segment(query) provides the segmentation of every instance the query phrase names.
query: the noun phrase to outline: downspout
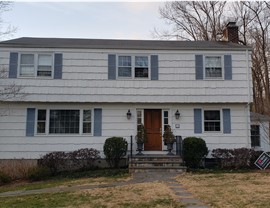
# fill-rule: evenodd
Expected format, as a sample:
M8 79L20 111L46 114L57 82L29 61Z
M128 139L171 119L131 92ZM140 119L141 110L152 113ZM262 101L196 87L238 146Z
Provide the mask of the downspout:
M248 84L247 82L248 90L248 102L246 106L247 116L247 148L250 148L251 147L251 143L250 128L250 112L251 96L251 91L250 80L251 82L250 78L251 78L250 76L251 72L249 61L249 50L246 50L246 59L247 75L247 80Z

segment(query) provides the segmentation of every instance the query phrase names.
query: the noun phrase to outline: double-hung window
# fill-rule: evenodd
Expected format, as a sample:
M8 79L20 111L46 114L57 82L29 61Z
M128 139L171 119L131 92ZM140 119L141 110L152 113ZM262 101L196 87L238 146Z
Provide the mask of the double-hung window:
M118 77L123 77L125 78L132 77L132 69L131 60L131 56L119 56L118 59Z
M204 131L207 132L217 132L221 131L221 120L220 111L218 110L204 110Z
M34 54L21 54L20 59L20 75L23 76L35 76L35 58Z
M71 109L67 109L63 110L55 109L48 110L44 109L38 109L37 112L37 131L36 129L37 134L91 134L92 132L92 110L88 109L87 110ZM48 115L47 117L47 113L48 111Z
M222 78L222 60L221 56L205 56L205 78L208 79L218 79Z
M148 78L148 57L146 56L135 56L135 67L134 71L135 75L135 78Z
M118 78L149 78L149 60L148 56L135 56L119 55L118 58Z
M254 147L260 147L260 125L251 125L251 146Z
M32 53L34 54L28 53L23 53L19 55L21 56L20 57L19 72L20 76L24 77L51 77L52 75L53 58L52 54L42 54Z

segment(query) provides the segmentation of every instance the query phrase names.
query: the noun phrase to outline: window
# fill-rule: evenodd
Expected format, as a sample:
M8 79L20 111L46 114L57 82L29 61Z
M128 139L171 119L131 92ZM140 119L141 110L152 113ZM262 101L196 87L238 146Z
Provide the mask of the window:
M35 75L34 60L34 54L21 54L20 69L20 75L23 76L33 76Z
M169 112L167 111L163 111L163 130L165 131L169 125Z
M251 146L254 147L260 147L260 126L258 125L251 125Z
M92 132L92 112L90 109L86 110L68 110L70 109L62 110L52 110L38 109L37 112L37 131L36 129L37 134L91 134ZM48 120L47 117L47 111L48 113ZM48 128L45 127L48 126Z
M53 58L51 54L21 54L20 57L20 76L29 76L36 77L34 76L43 77L51 77L52 75Z
M221 56L206 56L205 59L205 78L222 78L222 61Z
M148 57L144 56L135 56L135 77L144 77L148 78Z
M42 134L46 132L46 110L38 110L37 125L37 132L38 134Z
M118 56L118 77L121 78L149 78L149 67L148 56Z
M50 76L48 77L52 76L52 56L47 54L43 55L45 54L39 54L38 57L38 63L37 72L37 76Z
M92 110L83 110L83 133L88 133L89 135L92 131L92 121L91 116L92 118L91 111Z
M50 110L49 130L49 133L56 134L74 134L79 133L79 127L80 121L79 117L80 115L79 110Z
M205 110L204 113L204 131L212 132L217 131L221 131L221 126L220 115L220 111L218 110Z
M137 130L139 126L144 123L143 120L143 111L141 110L137 110Z
M131 56L119 56L118 59L118 77L131 77L132 72L131 61Z

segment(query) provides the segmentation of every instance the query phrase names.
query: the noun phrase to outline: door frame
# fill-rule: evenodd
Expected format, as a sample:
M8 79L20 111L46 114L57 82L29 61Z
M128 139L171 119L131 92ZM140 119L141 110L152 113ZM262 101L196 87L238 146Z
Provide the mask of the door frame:
M146 107L148 108L136 108L135 111L136 112L135 119L134 127L135 131L135 136L137 133L137 128L138 122L137 124L138 119L138 115L137 111L141 111L141 116L142 114L141 119L143 125L144 123L144 110L151 109L157 109L161 110L161 118L162 132L162 136L164 132L164 111L168 111L168 123L171 127L172 125L172 118L171 109L169 108L152 107ZM164 145L163 138L161 138L162 140L162 151L165 150L167 150L166 146Z

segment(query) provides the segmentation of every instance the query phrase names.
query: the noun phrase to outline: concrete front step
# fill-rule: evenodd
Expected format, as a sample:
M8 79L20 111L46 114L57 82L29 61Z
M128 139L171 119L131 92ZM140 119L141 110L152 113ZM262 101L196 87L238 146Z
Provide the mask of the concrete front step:
M187 167L183 166L182 167L183 162L182 158L178 155L154 155L150 154L152 155L136 155L131 158L129 158L129 171L130 173L139 172L150 172L154 171L159 172L185 172Z
M129 171L130 173L141 172L174 172L181 173L186 172L186 167L182 166L176 166L172 167L129 167Z
M151 166L158 167L169 167L178 166L182 164L182 162L178 161L131 161L129 164L130 167L139 167L137 166L146 167L153 167Z

